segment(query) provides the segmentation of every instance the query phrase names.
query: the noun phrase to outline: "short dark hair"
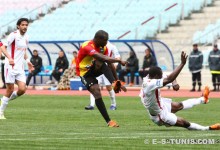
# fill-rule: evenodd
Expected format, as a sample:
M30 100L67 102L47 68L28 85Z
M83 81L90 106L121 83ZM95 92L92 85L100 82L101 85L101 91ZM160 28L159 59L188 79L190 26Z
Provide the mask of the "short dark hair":
M36 49L32 51L34 52L39 52L36 50Z
M107 32L103 30L98 30L100 31L97 31L94 37L96 39L104 39L106 36L108 39L108 33Z
M157 75L161 75L162 72L161 68L156 66L152 66L151 68L150 66L149 73L149 78L151 78L151 79L155 77Z
M30 21L26 18L20 18L17 22L17 26L19 26L20 25L22 21L26 21L28 24L29 22Z
M73 51L73 55L75 52L77 55L77 51Z
M218 48L218 45L216 44L213 46L216 48Z

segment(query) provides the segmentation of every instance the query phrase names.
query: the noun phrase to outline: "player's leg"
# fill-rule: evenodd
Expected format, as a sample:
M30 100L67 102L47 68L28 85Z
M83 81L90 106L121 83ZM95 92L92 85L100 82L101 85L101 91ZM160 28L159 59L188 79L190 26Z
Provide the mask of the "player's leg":
M85 106L85 110L94 110L95 103L95 99L93 95L90 93L90 104L87 106Z
M220 130L220 123L217 123L213 125L209 126L203 126L196 123L189 122L182 118L178 117L177 116L177 121L175 125L175 126L187 128L189 130L204 130L202 131L207 130Z
M208 98L210 91L208 87L206 86L203 92L203 97L198 98L190 99L180 102L172 102L171 105L171 112L174 113L175 113L180 110L192 108L194 106L201 104L207 104L209 100L208 99Z
M13 91L13 92L10 97L10 100L13 100L22 95L26 92L26 78L24 70L23 72L18 73L15 77L16 82L18 86L18 90L17 91Z
M1 65L1 74L3 85L2 89L3 88L6 88L5 77L4 71L5 69L4 68L5 64L3 62Z
M12 94L14 90L14 84L13 83L6 83L6 92L2 98L1 99L0 114L0 119L6 119L4 116L4 112L7 106L10 99L10 97ZM7 82L7 78L6 81Z
M1 99L0 114L0 119L7 119L4 116L4 112L7 106L10 99L10 97L12 94L14 90L15 76L16 75L15 72L14 73L12 69L9 69L12 67L7 67L6 65L5 70L5 76L6 88L6 92L2 98Z
M19 96L23 95L26 91L26 86L25 82L21 81L17 81L18 88L17 95L18 96Z
M210 130L210 127L208 126L203 126L195 123L191 123L182 118L178 117L177 116L177 120L175 125L173 126L183 127L189 130Z
M95 84L91 86L89 90L90 90L90 92L94 95L95 99L95 102L97 107L105 120L108 125L112 127L118 127L118 126L115 122L111 121L111 120L107 112L105 105L101 96L101 92L98 84Z
M174 126L181 127L185 128L189 130L220 130L220 124L216 124L211 126L204 126L194 123L192 123L180 117L178 117L173 113L168 112L167 110L164 110L158 115L161 123L162 121L164 125L167 126Z
M115 93L111 85L106 85L106 87L108 91L110 97L111 103L110 109L112 110L116 110L117 109L116 104L116 100Z
M111 120L109 116L104 103L102 98L100 89L98 83L98 82L94 76L92 71L90 71L92 70L88 71L84 77L81 77L81 79L83 83L94 97L95 97L95 103L99 111L102 115L106 122L107 122L108 126L113 127L118 127L117 123Z
M95 99L93 95L90 93L90 104L84 108L87 110L94 110L95 103ZM103 74L95 78L99 81L98 82L99 86L102 82L104 74L103 76Z
M105 86L106 84L106 88L108 92L110 97L111 103L110 109L112 110L116 110L117 109L116 106L116 102L115 93L113 89L111 84L105 76L103 75L101 79L103 80L104 84ZM99 82L100 84L100 80L99 78Z
M10 97L10 100L13 100L22 95L26 92L26 83L21 81L16 81L16 82L18 86L18 90L17 91L13 91L13 92Z
M94 70L96 73L96 71L101 74L105 74L104 75L108 80L111 84L116 80L113 75L112 71L111 70L106 64L107 63L96 60L95 62L95 66Z
M184 109L188 109L193 107L194 106L204 103L204 97L200 97L200 98L189 99L181 102L172 102L171 106L172 108L171 112L173 113L177 113L176 112Z

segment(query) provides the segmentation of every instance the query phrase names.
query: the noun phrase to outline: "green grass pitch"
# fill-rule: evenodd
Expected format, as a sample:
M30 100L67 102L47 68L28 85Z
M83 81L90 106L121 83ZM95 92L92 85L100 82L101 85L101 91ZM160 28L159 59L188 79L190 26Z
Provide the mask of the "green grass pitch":
M6 120L0 120L0 150L10 150L14 149L19 150L35 150L43 149L47 150L54 149L58 149L62 150L69 149L170 149L219 149L220 144L216 143L220 140L220 131L189 131L183 128L171 127L159 127L152 123L147 114L138 97L117 97L118 110L114 111L109 110L110 102L109 97L104 97L105 103L111 118L119 123L120 127L118 128L109 128L104 121L97 109L97 108L93 111L87 111L83 109L89 102L89 96L29 96L25 95L9 103L8 107L5 113ZM220 99L211 99L210 103L206 105L200 105L188 110L184 110L176 114L192 122L198 123L202 125L209 125L220 121ZM198 139L215 139L215 144L180 144L176 143L170 144L159 143L161 141L169 139L187 139L191 140ZM184 98L173 99L176 101L184 100ZM155 140L159 142L155 144Z

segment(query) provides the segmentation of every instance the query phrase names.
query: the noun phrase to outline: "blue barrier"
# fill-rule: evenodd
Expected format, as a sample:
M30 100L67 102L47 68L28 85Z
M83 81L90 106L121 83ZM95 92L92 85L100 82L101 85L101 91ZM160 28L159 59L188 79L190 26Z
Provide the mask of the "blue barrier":
M48 65L46 66L42 66L41 68L41 72L40 72L35 76L34 77L34 82L32 83L36 84L36 76L40 76L41 78L41 85L43 82L43 77L46 76L52 77L53 66L52 65ZM29 72L27 69L25 72L26 77L27 75L28 77Z

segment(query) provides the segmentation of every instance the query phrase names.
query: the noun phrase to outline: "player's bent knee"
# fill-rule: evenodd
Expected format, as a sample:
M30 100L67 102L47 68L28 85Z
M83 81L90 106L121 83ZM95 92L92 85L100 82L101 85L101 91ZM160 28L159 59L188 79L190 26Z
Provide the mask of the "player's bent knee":
M18 89L18 92L17 93L19 96L24 94L26 92L26 88L22 88Z

